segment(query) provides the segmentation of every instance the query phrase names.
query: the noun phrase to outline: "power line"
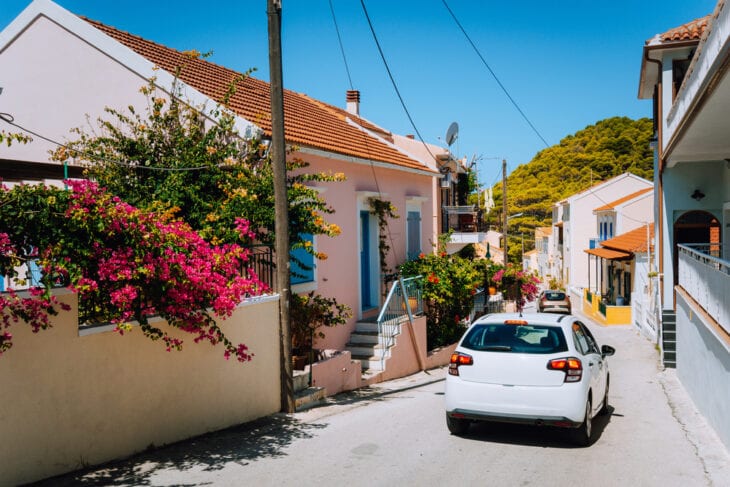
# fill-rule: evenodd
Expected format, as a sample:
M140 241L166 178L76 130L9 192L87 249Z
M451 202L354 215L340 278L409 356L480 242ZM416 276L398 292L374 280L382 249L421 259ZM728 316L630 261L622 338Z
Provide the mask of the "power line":
M89 152L82 151L75 149L23 126L15 122L13 115L4 112L0 112L0 120L1 120L33 136L48 142L82 157L99 162L105 162L134 169L142 169L154 171L181 172L207 170L213 167L224 167L232 165L228 163L221 163L214 166L181 167L175 168L146 166L119 160L105 158Z
M364 0L360 0L361 5L377 48L390 80L403 109L407 116L416 134L426 150L435 162L436 158L428 146L425 142L412 117L406 105L395 80L389 66L375 31L371 20L364 2Z
M546 140L537 129L513 98L483 56L462 25L446 1L447 0L442 0L442 2L461 31L482 62L510 101L534 132L542 141L547 148L551 145Z
M347 60L338 24L336 19L335 12L333 7L332 0L329 0L329 5L331 14L335 28L345 68L349 82L350 90L354 89L352 79Z

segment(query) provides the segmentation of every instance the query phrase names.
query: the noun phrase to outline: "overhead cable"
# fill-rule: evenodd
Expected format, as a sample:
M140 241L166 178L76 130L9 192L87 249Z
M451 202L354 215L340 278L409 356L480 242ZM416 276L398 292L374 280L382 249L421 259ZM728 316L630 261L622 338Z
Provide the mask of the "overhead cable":
M535 133L548 148L550 145L527 116L514 99L491 67L487 62L460 22L448 4L446 0L442 0L442 2L457 25L486 68L490 73L512 104Z

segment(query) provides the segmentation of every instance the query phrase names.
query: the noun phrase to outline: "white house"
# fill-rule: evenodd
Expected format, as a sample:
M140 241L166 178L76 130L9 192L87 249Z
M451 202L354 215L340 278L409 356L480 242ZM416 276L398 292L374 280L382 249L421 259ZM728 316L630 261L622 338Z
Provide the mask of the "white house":
M550 253L553 260L558 267L559 275L567 290L573 294L577 303L583 298L583 290L588 287L588 260L585 255L584 250L590 247L592 239L598 239L597 217L593 210L608 205L612 202L652 187L652 183L631 173L625 173L597 184L586 190L571 196L555 204L553 210L553 247ZM615 216L617 224L619 219Z
M730 301L730 138L730 62L730 7L721 0L711 14L650 38L644 45L638 98L653 100L655 127L655 205L657 250L654 257L658 271L663 359L665 366L676 366L678 376L697 407L713 427L726 446L730 448Z

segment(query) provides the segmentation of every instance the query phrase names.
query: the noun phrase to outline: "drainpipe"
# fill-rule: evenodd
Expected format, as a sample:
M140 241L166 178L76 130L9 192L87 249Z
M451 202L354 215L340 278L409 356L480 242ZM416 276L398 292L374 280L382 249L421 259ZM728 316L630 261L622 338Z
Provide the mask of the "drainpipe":
M646 62L655 64L657 67L657 83L656 87L657 95L657 105L656 109L657 127L657 160L658 166L656 186L657 193L654 197L658 200L655 227L655 231L657 242L657 249L654 256L657 260L657 272L661 277L664 272L664 245L663 232L664 228L663 221L663 171L664 167L662 139L663 135L663 104L662 62L649 56L650 50L645 48L644 53L644 58ZM664 285L663 278L659 278L658 283L661 309L663 309L663 301Z

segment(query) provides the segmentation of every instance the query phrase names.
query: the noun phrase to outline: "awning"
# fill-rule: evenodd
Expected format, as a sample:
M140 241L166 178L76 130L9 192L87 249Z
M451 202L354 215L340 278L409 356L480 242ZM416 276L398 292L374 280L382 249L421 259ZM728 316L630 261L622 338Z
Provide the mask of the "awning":
M617 260L630 258L633 255L630 253L614 250L607 249L602 247L598 248L590 249L585 249L584 252L593 255L609 260Z

